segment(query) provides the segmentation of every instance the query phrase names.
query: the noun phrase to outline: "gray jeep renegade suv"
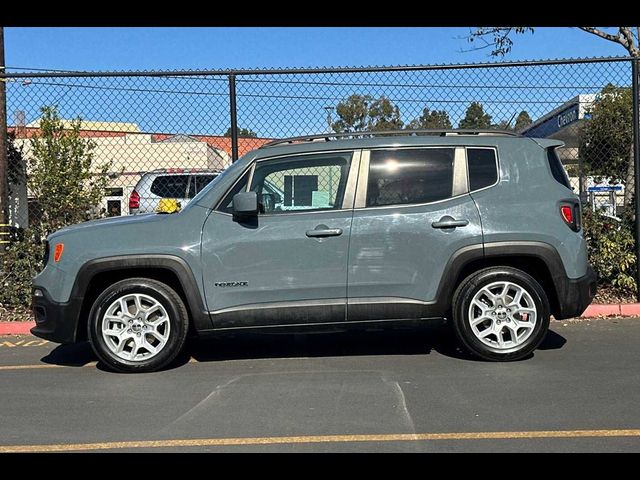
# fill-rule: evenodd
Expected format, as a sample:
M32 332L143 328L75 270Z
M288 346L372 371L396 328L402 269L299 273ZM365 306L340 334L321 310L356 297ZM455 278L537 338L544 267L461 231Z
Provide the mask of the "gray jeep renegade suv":
M153 371L168 365L182 349L188 332L199 335L234 329L290 327L300 329L355 326L377 322L449 319L461 344L483 360L518 360L530 354L545 337L551 315L558 319L580 315L595 295L595 275L588 263L580 222L580 205L554 150L561 142L486 131L429 131L316 136L275 141L242 157L200 192L180 213L150 214L91 221L55 232L48 239L49 256L44 269L33 281L34 334L56 342L73 343L88 339L100 360L114 370L132 372Z

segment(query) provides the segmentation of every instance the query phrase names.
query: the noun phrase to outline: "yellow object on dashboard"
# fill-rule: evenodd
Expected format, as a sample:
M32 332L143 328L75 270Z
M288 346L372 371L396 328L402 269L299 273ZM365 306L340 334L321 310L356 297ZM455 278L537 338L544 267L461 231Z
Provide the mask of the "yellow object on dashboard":
M179 211L181 206L179 202L175 199L161 199L156 210L157 213L175 213Z

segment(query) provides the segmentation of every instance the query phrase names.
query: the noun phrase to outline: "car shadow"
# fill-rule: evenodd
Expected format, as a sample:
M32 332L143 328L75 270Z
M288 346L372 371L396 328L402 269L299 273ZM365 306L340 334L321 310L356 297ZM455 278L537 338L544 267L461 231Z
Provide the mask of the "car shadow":
M427 355L434 351L447 357L469 361L483 361L471 355L460 347L449 326L445 324L408 326L316 333L297 333L285 332L275 333L271 331L220 333L213 337L188 339L185 350L166 369L177 368L191 361L206 362L237 360L288 358L305 358L392 355ZM81 367L97 360L87 341L76 345L60 345L40 360L45 363L73 367ZM567 339L550 329L545 339L538 348L542 350L561 349L565 344ZM107 369L99 362L97 367L102 370ZM524 359L531 358L533 354Z
M81 343L69 345L59 345L42 358L40 359L44 363L61 366L76 367L82 367L97 360L97 358L88 342L81 342Z
M538 346L538 350L550 350L561 349L567 342L566 338L561 335L550 329L542 343Z

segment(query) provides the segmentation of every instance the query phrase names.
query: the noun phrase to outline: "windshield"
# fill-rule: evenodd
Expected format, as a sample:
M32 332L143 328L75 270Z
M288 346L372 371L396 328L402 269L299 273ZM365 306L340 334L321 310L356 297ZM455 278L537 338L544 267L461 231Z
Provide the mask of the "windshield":
M238 170L239 166L242 162L236 161L213 179L213 180L195 195L191 200L188 205L186 205L183 211L188 209L202 200L203 197L207 195L209 191L213 188L225 178L229 176L233 176L236 171Z

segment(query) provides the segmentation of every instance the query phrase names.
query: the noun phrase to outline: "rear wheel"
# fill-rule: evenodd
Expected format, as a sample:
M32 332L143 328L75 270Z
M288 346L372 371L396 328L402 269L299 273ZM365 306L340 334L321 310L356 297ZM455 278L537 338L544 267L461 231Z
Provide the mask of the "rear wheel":
M545 291L535 279L523 271L509 267L492 267L475 273L463 281L454 294L453 303L453 322L456 334L460 341L471 353L486 360L497 361L510 361L524 358L536 349L546 335L550 322L549 304Z
M154 280L142 278L134 278L118 282L104 290L93 304L88 324L88 335L93 349L100 360L111 369L122 372L145 372L154 371L162 368L174 360L183 347L188 329L188 315L183 301L175 291L163 283Z

